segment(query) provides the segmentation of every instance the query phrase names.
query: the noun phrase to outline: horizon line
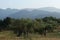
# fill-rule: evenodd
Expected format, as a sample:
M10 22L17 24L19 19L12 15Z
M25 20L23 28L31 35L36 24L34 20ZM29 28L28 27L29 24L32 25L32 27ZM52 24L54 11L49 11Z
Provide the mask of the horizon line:
M12 8L6 7L8 8L0 8L1 9L35 9L46 8L53 8L60 9L60 8L54 7L46 7L34 8Z

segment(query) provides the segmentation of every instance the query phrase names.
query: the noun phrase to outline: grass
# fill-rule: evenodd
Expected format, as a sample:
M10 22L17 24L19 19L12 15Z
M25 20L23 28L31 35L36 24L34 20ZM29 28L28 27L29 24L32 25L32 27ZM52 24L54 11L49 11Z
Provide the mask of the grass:
M52 33L48 33L47 36L42 36L38 34L29 34L28 38L20 37L16 37L16 33L15 35L12 31L2 31L4 32L0 32L0 40L60 40L60 33L58 32Z

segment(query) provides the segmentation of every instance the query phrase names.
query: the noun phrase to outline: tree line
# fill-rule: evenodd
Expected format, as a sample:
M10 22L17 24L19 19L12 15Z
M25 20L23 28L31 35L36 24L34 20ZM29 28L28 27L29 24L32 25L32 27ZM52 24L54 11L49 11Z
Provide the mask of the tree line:
M46 36L46 33L53 32L54 32L54 31L58 26L59 28L60 23L60 19L55 17L49 16L51 17L38 18L33 19L27 18L13 19L15 18L6 17L5 19L1 20L0 21L0 31L9 30L13 31L15 35L16 33L18 37L22 35L27 36L28 36L29 32L30 34L35 33Z

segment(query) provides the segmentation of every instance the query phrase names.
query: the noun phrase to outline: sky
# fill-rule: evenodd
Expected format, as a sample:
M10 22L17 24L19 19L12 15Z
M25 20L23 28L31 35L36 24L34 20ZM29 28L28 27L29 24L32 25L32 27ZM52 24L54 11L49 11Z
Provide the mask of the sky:
M0 8L13 8L18 9L31 8L36 8L49 7L55 7L60 9L60 0L0 0Z

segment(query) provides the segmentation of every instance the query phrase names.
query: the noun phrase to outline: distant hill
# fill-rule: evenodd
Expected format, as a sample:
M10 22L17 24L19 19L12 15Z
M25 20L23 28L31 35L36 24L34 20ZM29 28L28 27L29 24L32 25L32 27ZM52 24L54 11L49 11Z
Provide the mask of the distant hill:
M9 9L11 8L4 9L0 9L0 20L2 17L2 19L6 17L19 18L41 18L47 16L51 16L55 17L60 18L60 9L59 9L52 7L43 7L45 8L33 9L19 9L21 10L17 9Z
M14 13L18 11L18 9L12 9L9 8L5 9L0 9L0 19L3 18L7 17L9 15Z
M38 10L43 10L51 12L60 12L60 9L52 7L43 7L45 8L41 8Z
M55 17L60 18L60 9L55 8L51 7L47 7L45 8L33 9L26 9L20 10L20 11L13 14L9 15L9 17L16 18L38 18L47 16L51 16Z

